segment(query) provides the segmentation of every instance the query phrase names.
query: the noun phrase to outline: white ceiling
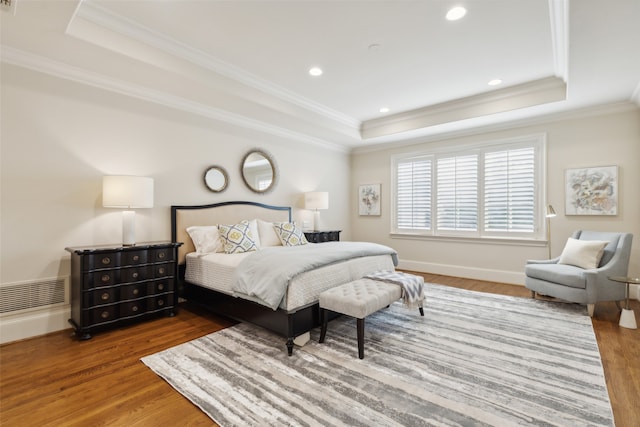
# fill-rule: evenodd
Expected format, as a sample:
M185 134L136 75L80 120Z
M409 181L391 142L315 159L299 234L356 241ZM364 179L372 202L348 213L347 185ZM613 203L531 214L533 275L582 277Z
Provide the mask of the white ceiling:
M192 0L141 1L87 0L14 1L10 9L2 11L2 61L200 114L213 119L291 139L347 149L360 146L437 136L471 129L617 103L640 102L640 0L545 0L305 1L214 1ZM453 5L464 5L468 11L466 17L454 22L445 20L446 11ZM308 75L310 66L320 66L325 72L320 78ZM491 87L486 83L497 77L503 84ZM379 113L382 106L390 108L390 113Z

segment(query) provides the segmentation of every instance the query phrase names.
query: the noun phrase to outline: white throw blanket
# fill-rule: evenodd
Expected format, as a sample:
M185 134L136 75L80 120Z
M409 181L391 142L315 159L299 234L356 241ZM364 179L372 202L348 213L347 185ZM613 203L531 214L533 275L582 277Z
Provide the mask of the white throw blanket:
M374 280L382 281L395 284L401 286L402 290L402 296L404 304L410 308L418 308L423 307L424 297L424 277L396 271L380 270L367 275L364 277Z

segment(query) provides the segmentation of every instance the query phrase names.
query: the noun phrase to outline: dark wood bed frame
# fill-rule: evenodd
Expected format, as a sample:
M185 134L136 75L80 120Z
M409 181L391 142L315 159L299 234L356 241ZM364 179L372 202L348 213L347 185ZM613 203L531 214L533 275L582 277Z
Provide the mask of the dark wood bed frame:
M183 263L178 266L179 295L187 300L203 306L211 312L225 316L238 321L251 323L272 331L286 338L287 355L292 356L295 337L303 334L320 325L319 303L315 302L290 312L282 309L275 310L257 303L212 290L185 281L185 273L186 265ZM233 205L248 205L270 210L288 211L288 217L291 222L291 207L275 206L245 201L237 201L195 206L171 206L172 243L177 241L177 215L179 210L193 210L214 208Z

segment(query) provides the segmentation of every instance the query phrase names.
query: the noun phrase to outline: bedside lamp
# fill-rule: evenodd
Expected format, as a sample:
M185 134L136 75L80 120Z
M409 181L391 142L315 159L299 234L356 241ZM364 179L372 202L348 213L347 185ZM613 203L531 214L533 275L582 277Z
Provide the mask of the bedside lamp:
M125 209L123 212L123 245L135 245L135 208L149 208L153 207L154 193L154 183L152 178L132 176L103 176L103 206L111 208L120 208Z
M547 230L548 252L548 259L551 259L551 243L550 236L551 238L550 225L550 219L556 216L556 213L552 205L547 205L546 213L547 225Z
M329 205L329 197L328 192L309 192L305 194L305 209L314 210L314 222L313 227L314 231L319 231L320 225L320 221L319 210L324 209L328 209Z

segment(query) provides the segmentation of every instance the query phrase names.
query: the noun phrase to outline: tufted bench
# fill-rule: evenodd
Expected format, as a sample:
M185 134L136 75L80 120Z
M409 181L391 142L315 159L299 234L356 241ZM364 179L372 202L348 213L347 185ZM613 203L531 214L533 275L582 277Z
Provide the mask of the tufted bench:
M319 297L321 324L320 343L324 342L327 329L328 318L326 310L332 311L357 318L357 329L358 355L360 359L364 359L364 318L369 315L387 306L401 298L402 291L400 285L370 279L362 278L322 292ZM422 306L419 313L424 316Z

